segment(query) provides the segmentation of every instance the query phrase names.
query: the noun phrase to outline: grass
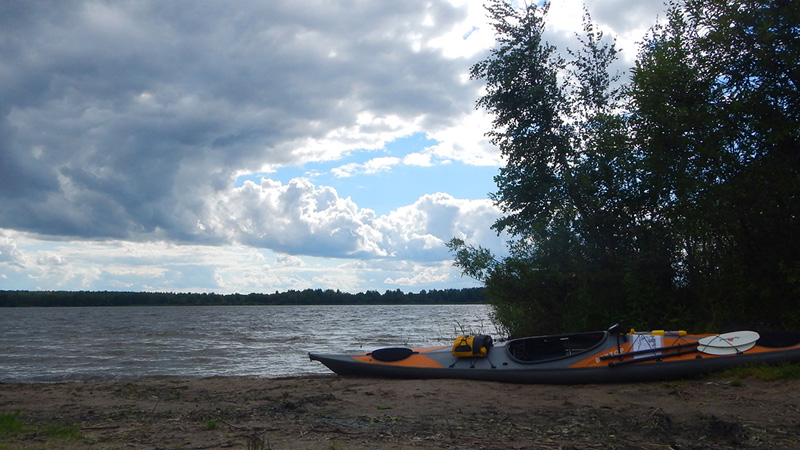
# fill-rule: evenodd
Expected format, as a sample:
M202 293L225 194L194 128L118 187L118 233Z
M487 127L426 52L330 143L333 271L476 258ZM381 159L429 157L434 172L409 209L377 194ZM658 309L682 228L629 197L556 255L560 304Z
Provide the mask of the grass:
M213 430L219 427L220 423L220 419L216 418L212 418L208 419L205 419L204 422L206 429L211 430Z
M0 436L13 434L22 431L23 427L19 419L20 412L15 412L13 413L0 413Z
M67 439L77 439L81 437L80 432L80 427L76 425L50 425L45 427L43 431L47 436L52 438Z
M83 437L80 432L80 426L76 425L70 425L54 424L41 427L33 426L26 426L20 421L20 412L7 413L9 412L0 412L0 437L6 437L12 439L14 435L25 433L41 433L45 435L49 443L47 448L63 448L63 441L79 440ZM55 445L52 440L62 442ZM0 449L6 449L5 445L0 445Z
M758 365L746 366L734 369L723 371L720 375L727 377L731 377L740 379L745 378L753 378L765 381L788 380L800 380L800 363L783 363L774 365Z

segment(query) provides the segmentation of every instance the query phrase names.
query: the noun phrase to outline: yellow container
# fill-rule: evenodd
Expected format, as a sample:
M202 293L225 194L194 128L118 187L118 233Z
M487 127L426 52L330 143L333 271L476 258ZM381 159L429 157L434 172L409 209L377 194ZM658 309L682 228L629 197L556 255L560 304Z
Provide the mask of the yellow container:
M452 354L457 357L485 357L492 345L492 340L491 336L485 335L472 335L470 336L460 336L456 338L452 348Z

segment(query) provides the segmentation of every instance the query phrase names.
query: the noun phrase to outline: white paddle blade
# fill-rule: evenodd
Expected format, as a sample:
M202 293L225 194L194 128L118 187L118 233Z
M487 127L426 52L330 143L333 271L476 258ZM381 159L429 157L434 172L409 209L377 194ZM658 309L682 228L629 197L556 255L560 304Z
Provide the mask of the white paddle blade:
M745 352L749 350L755 346L755 342L741 346L733 347L723 347L699 346L698 350L703 353L713 355L731 355Z
M714 355L729 355L744 352L754 347L756 342L760 337L759 333L752 331L736 331L703 338L698 341L698 350L703 353Z

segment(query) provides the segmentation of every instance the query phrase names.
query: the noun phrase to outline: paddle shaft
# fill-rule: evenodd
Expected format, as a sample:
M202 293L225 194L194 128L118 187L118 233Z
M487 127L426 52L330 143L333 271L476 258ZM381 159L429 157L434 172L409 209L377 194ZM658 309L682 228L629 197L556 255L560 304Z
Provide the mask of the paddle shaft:
M616 359L621 359L626 357L646 354L655 352L660 351L683 349L693 347L697 347L699 343L686 343L684 344L680 344L669 346L660 347L635 351L626 353L621 353L613 355L607 355L599 357L601 360Z
M632 359L621 361L613 361L608 364L609 367L614 367L622 365L648 361L659 360L666 358L675 357L697 352L698 350L696 346L695 347L670 353L657 355L646 356L639 358Z

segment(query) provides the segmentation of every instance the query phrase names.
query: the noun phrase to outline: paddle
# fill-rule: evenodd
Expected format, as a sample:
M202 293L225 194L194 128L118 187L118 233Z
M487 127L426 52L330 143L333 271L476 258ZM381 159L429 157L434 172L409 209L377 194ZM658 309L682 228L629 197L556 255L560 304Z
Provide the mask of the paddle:
M618 354L610 355L605 355L600 357L601 360L616 359L621 359L626 357L646 354L661 351L671 350L682 349L693 347L697 347L698 343L688 343L654 348L641 350Z
M728 355L742 353L754 347L756 342L760 337L759 333L752 331L742 330L708 337L698 340L698 348L700 352L713 355Z
M608 363L608 367L615 367L634 363L657 360L661 360L666 358L675 357L697 352L699 350L695 347L684 350L663 354L653 355L621 361L613 361Z

